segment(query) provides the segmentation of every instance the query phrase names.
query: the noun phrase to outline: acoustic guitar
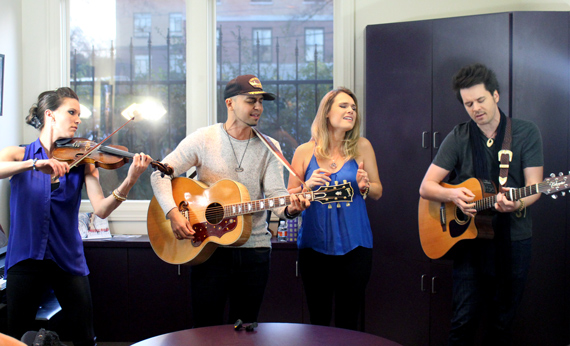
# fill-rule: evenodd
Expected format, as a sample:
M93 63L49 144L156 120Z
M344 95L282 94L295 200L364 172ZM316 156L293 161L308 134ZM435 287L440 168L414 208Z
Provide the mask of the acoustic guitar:
M443 183L439 185L448 188L456 188L465 187L475 194L475 208L477 212L474 218L467 216L452 201L447 203L431 201L420 197L418 212L418 221L420 240L423 251L430 259L437 259L442 257L456 244L461 240L478 238L485 239L491 239L495 236L492 227L492 218L494 214L494 206L496 202L497 191L495 186L492 182L471 178L458 185ZM561 175L557 177L552 176L537 184L524 187L511 189L505 195L508 200L515 201L525 197L540 193L547 195L569 189L569 175L565 176Z
M199 264L207 260L219 245L232 246L241 246L249 239L252 227L252 213L258 212L291 204L290 195L251 201L246 187L240 183L229 179L221 180L209 187L204 183L184 177L179 177L172 180L173 196L180 212L190 223L195 233L193 240L186 239L180 240L175 238L170 223L155 197L151 199L147 216L147 229L151 245L156 254L164 261L173 264L185 264L194 265ZM324 204L330 203L351 202L354 192L350 182L341 184L321 186L318 190L300 193L306 199Z

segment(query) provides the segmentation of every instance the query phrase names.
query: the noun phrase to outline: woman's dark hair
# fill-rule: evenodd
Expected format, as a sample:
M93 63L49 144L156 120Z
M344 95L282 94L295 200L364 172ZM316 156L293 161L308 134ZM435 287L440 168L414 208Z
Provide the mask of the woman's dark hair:
M41 130L45 123L44 115L46 110L54 111L60 107L65 98L71 98L79 100L77 95L70 87L62 87L55 90L42 92L38 97L37 103L36 103L30 108L28 116L26 118L26 123L36 128Z
M500 94L498 81L494 72L481 63L477 63L466 66L459 70L453 78L453 89L459 102L463 104L463 101L460 92L461 89L466 89L478 84L484 84L486 90L493 94L495 90Z

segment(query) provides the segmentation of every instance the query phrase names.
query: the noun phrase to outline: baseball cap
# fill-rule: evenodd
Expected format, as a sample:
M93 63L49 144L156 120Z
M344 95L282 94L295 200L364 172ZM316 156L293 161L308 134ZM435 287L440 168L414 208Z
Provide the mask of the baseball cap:
M262 85L258 78L254 75L241 75L228 82L225 89L224 95L224 99L226 99L238 95L263 95L263 100L275 100L275 95L271 93L263 91Z

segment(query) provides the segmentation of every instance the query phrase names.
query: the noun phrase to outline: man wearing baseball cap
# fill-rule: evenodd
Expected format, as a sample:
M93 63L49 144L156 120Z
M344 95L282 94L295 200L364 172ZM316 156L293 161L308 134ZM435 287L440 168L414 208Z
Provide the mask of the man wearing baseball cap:
M197 179L210 186L222 179L230 179L245 185L252 201L289 195L284 185L283 166L254 133L252 127L257 125L263 111L263 101L275 100L275 95L264 90L258 78L253 75L241 75L227 83L224 94L228 115L227 121L199 129L187 136L163 161L174 169L174 177L184 173L192 167L196 167ZM218 247L207 261L192 267L191 277L192 310L194 318L194 327L199 327L232 323L240 319L245 323L257 322L257 318L269 274L269 263L271 243L271 235L267 230L266 211L252 213L251 235L245 244L238 246ZM180 241L191 241L195 234L190 223L179 211L173 198L171 177L155 172L150 176L154 194L171 224L174 235ZM278 207L271 210L281 218L294 218L311 204L307 200L290 195L291 204L286 207ZM229 320L223 320L226 301L229 297ZM271 139L278 148L278 142Z

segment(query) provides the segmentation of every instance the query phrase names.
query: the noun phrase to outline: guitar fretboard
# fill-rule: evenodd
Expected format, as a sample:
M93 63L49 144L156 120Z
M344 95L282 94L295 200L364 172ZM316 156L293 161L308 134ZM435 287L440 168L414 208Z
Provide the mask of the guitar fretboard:
M511 201L516 201L523 198L539 193L551 194L552 193L569 189L570 187L568 183L568 176L560 176L562 177L550 178L540 183L519 188L510 189L509 191L505 193L506 198ZM484 198L475 202L475 209L479 212L488 209L493 208L497 200L497 195Z
M227 217L236 216L240 215L253 213L270 209L279 207L283 207L291 204L291 199L289 195L288 196L284 196L253 201L238 203L224 206L224 215ZM306 199L313 202L313 192L306 192L304 193L296 194L297 196L302 195Z

